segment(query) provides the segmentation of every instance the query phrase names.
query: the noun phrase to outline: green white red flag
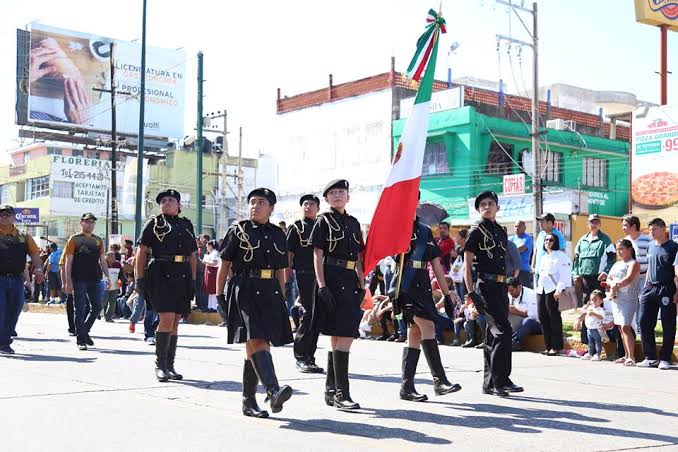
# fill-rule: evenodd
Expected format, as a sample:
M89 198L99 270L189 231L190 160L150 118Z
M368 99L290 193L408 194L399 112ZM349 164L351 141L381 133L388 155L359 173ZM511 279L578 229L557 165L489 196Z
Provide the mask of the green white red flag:
M368 273L382 258L405 252L409 246L412 232L411 227L418 203L419 191L428 126L429 107L433 86L439 38L440 34L446 32L445 20L433 10L429 10L426 30L417 41L417 49L408 68L408 76L417 81L421 80L414 104L395 152L390 172L385 184L372 220L367 240L364 258L364 271Z

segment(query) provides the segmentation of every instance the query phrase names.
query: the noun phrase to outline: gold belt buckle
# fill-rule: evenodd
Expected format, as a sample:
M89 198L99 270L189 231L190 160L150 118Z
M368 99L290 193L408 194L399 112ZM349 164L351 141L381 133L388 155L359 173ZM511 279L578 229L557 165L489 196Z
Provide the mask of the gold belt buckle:
M416 269L423 269L425 268L424 263L425 262L421 261L412 260L412 267Z
M184 262L185 260L185 256L179 255L175 255L173 258L173 262L178 263Z
M260 278L263 279L272 279L273 277L273 270L271 269L264 269L260 270Z
M506 281L506 276L504 275L497 275L497 282L502 283Z
M354 270L356 265L356 261L346 261L346 268L350 270Z

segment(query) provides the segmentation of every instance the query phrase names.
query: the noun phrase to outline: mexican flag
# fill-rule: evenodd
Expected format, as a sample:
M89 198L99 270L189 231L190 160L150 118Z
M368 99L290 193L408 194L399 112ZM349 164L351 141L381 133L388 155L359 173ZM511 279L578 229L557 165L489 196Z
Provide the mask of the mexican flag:
M412 111L409 116L393 159L391 169L385 184L372 220L367 240L364 258L364 272L368 272L384 257L406 252L410 244L413 222L418 201L420 183L426 142L430 99L432 93L439 38L440 33L446 32L444 19L432 9L427 16L428 25L425 32L417 42L417 50L408 68L408 74L412 79L420 82Z

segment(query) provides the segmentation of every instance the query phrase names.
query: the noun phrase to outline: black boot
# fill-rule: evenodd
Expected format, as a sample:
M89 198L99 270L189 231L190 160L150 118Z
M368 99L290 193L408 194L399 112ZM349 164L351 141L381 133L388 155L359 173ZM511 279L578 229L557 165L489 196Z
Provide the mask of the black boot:
M360 405L352 400L350 396L349 387L348 369L349 365L349 352L335 350L333 353L333 359L336 391L334 397L334 406L340 410L355 410L360 409Z
M329 406L334 406L334 396L336 391L333 359L333 351L328 351L327 368L326 382L325 397L325 403Z
M254 368L250 360L245 360L243 371L243 402L242 407L243 415L251 417L266 418L270 415L266 410L261 410L258 406L256 399L256 395L258 383L258 378Z
M273 413L277 413L281 411L283 407L283 403L287 401L291 396L293 392L292 388L287 385L279 386L270 352L266 351L261 351L251 355L251 360L259 379L265 387L267 395L267 401L270 401L271 409Z
M155 336L156 338L156 376L159 382L167 382L170 378L167 366L167 358L171 332L156 332Z
M428 339L423 341L422 339L421 346L433 377L434 389L436 395L443 395L459 391L462 387L458 384L451 384L447 378L441 360L437 342L435 339Z
M177 346L178 336L171 334L167 356L167 363L168 375L171 380L182 380L183 376L177 372L174 368L174 364L176 353Z
M403 349L402 360L402 382L400 392L400 398L403 400L422 402L428 400L428 396L417 393L414 384L415 375L420 353L419 349L406 347Z

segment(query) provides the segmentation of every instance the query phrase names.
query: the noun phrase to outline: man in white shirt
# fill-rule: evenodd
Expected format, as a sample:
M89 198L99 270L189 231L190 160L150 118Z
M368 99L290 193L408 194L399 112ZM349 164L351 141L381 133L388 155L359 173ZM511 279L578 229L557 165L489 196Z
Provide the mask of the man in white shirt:
M525 336L542 334L541 326L538 320L537 301L535 291L527 287L521 285L519 278L511 277L507 279L509 311L509 318L513 331L513 350L521 350L520 342Z

